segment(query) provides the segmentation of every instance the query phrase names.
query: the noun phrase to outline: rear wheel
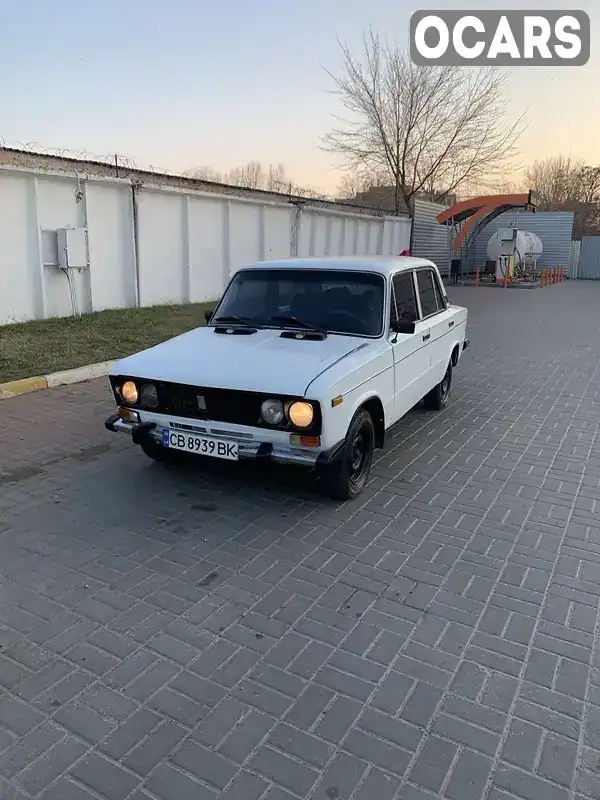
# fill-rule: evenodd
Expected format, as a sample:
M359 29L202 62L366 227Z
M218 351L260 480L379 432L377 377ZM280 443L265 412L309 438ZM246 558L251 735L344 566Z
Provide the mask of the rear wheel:
M447 405L450 395L453 371L451 361L450 361L443 379L440 383L423 398L424 405L427 410L441 410Z
M339 460L336 464L335 471L330 473L326 478L327 491L333 500L343 501L353 499L362 492L368 481L373 457L375 438L375 427L371 416L365 409L360 409L355 415L350 425Z

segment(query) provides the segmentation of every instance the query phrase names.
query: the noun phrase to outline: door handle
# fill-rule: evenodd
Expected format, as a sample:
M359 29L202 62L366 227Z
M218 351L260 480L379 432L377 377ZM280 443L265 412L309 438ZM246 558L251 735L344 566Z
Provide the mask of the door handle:
M448 323L450 328L454 326L455 322L453 321L451 321Z
M426 341L430 339L430 333L423 335L422 339L424 340L422 341Z

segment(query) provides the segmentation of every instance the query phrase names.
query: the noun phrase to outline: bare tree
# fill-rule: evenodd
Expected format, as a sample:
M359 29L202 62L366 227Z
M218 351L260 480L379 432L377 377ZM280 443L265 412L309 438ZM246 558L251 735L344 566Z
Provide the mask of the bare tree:
M244 165L235 167L223 174L212 168L207 166L198 167L188 170L184 173L186 177L251 189L263 190L283 194L299 196L307 198L321 198L326 199L322 194L312 189L295 184L286 173L285 167L282 163L275 165L269 164L266 170L260 161L254 160Z
M203 180L208 182L223 183L223 176L220 172L209 166L200 166L186 171L183 176L199 180Z
M269 165L264 188L270 191L279 192L289 185L290 181L286 174L284 165L281 163L275 166Z
M577 239L584 235L595 235L600 233L600 167L591 166L580 160L573 159L569 156L560 155L536 161L524 173L526 184L539 195L540 210L551 211L574 211L574 220L573 237Z
M544 210L558 210L566 205L570 206L579 199L582 188L580 184L580 177L585 167L584 162L575 160L568 156L559 156L536 161L524 170L524 179L529 187L538 193L540 204L540 208Z
M340 42L343 58L343 68L340 75L329 74L334 84L334 90L347 114L323 139L322 148L341 157L349 170L385 173L394 190L396 211L420 192L443 197L454 193L466 183L480 181L509 168L517 154L516 144L523 129L523 118L508 120L504 88L507 76L494 69L475 70L456 67L416 66L398 45L383 42L378 35L370 32L365 35L362 54L356 58L346 44Z
M342 199L355 199L358 195L366 192L370 189L376 187L382 187L389 184L389 178L383 170L378 173L367 170L348 172L342 179L337 191L338 197Z
M260 161L250 161L242 166L235 167L231 169L227 176L227 183L237 186L248 188L257 189L262 188L264 177L263 169Z

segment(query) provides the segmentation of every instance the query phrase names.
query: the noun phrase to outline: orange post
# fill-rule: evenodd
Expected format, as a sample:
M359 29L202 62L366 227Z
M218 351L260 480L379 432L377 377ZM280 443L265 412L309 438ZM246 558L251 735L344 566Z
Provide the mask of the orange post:
M553 284L557 282L557 267L553 268Z
M476 268L475 279L475 284L477 288L479 286L480 278L480 268Z
M504 288L507 288L508 284L509 276L510 263L508 258L506 258L504 265Z
M560 272L560 281L563 282L564 280L564 270L562 266L559 268Z

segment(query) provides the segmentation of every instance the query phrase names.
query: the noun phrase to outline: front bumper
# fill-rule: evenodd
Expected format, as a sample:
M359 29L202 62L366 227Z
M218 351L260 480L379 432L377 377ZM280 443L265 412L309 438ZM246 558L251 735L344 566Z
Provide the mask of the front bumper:
M313 451L287 447L283 444L271 442L244 441L232 432L228 438L238 443L238 454L240 459L249 459L309 467L326 466L336 459L339 448L334 448L330 451L317 450ZM154 422L147 422L135 423L124 420L118 414L113 414L105 422L106 429L112 432L130 433L134 444L140 444L144 439L149 438L162 445L162 427ZM221 433L218 438L224 438Z

